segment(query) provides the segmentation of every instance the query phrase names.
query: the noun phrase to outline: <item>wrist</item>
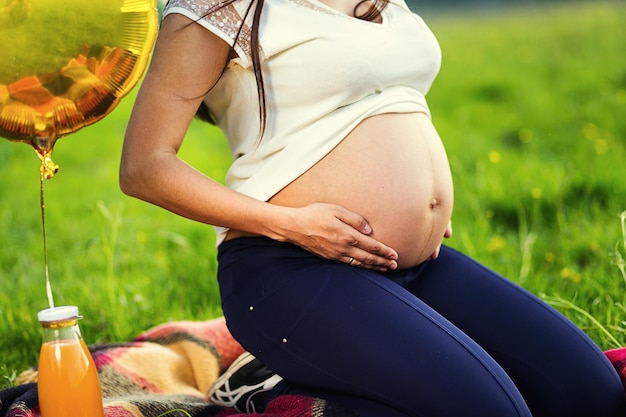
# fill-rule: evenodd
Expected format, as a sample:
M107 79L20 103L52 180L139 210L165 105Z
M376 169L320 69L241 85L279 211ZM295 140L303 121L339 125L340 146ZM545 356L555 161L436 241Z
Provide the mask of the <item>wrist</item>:
M275 205L267 203L271 212L267 213L270 217L263 222L263 226L265 229L263 234L272 239L283 242L288 242L292 241L291 236L297 222L296 222L293 208Z

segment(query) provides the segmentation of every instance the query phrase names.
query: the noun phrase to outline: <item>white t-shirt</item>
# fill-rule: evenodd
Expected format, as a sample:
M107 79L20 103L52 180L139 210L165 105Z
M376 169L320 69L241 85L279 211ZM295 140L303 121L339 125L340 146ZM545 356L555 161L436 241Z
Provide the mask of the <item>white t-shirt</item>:
M421 18L409 10L403 0L391 0L382 13L382 23L375 23L348 16L316 0L265 0L259 31L262 70L264 78L267 104L267 128L259 142L259 105L256 82L252 67L249 31L252 18L252 11L242 27L242 19L250 0L239 0L207 15L218 2L211 0L170 0L163 14L178 13L187 16L229 43L239 55L230 61L223 75L204 100L229 141L234 161L226 176L226 186L265 202L325 156L364 119L375 114L422 112L430 115L425 96L440 69L441 53L437 40ZM225 230L218 228L218 244L223 240ZM236 33L242 29L235 45Z

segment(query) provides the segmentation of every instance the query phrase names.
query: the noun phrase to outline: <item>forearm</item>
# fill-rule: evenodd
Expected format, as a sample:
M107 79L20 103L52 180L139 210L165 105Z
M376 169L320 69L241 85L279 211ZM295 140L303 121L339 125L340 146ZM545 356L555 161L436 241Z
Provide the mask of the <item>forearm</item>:
M155 152L130 160L126 157L122 161L120 176L120 187L124 193L158 206L184 217L203 223L235 229L266 236L280 240L284 239L281 230L290 229L287 225L291 220L289 209L262 202L231 190L188 165L172 152Z

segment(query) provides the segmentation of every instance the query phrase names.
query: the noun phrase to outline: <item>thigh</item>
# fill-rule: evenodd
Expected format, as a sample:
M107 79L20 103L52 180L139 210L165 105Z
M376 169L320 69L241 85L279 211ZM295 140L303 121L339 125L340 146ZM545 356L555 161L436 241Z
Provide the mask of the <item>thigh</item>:
M532 294L465 256L445 246L438 260L426 264L419 277L407 286L409 290L482 346L507 372L520 390L535 417L581 416L617 416L623 413L623 387L614 369L600 349L577 327L554 309Z
M312 389L372 399L411 416L472 416L489 417L526 416L530 415L518 391L506 373L481 347L442 316L402 287L381 274L314 257L297 248L277 253L275 248L259 246L252 249L240 247L221 259L219 276L223 299L223 308L230 330L242 345L291 383Z

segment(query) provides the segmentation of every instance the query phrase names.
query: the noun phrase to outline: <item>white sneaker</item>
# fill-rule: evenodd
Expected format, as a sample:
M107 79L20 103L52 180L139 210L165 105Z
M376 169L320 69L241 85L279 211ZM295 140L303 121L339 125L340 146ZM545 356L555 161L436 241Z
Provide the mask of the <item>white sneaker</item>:
M265 407L267 392L283 379L248 352L244 352L230 366L215 382L208 391L209 401L216 405L234 409L240 412L249 413L255 413L262 412Z

